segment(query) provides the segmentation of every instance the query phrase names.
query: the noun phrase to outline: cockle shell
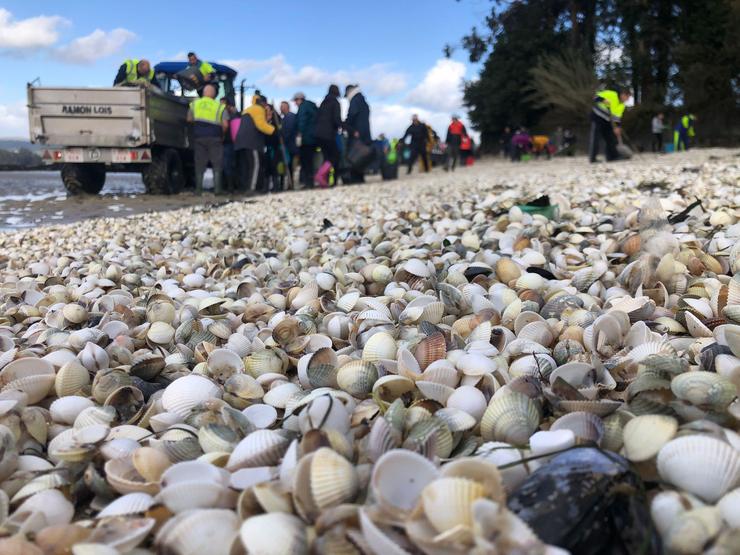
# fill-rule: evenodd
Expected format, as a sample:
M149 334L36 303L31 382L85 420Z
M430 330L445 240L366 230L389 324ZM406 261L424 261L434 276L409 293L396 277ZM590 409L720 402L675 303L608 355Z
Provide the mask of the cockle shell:
M525 395L517 392L511 392L492 398L481 420L481 433L484 439L504 442L519 445L523 445L536 430L540 421L540 412L532 399Z

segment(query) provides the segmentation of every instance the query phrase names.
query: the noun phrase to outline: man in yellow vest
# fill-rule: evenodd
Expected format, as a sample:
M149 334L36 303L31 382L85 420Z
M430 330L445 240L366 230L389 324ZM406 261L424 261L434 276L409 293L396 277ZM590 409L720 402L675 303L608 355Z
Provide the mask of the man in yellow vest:
M202 79L201 83L195 82L197 77L193 77L195 84L200 95L202 96L203 86L211 82L215 74L215 70L209 62L200 60L194 52L190 52L187 54L188 60L188 65L192 67L196 67L200 72Z
M697 118L693 114L683 115L674 129L674 151L676 152L688 150L690 145L690 139L694 139L695 135L694 124Z
M593 106L591 114L591 130L589 144L589 159L591 163L595 163L600 147L600 139L604 140L607 161L617 160L620 156L617 150L617 144L622 144L621 121L626 107L625 103L632 97L629 89L622 89L618 92L613 90L603 90L596 93L593 100Z
M223 138L228 129L228 120L224 117L225 105L215 99L216 95L216 88L212 85L206 85L203 90L203 96L191 102L186 120L193 125L193 139L196 189L196 194L202 194L203 186L203 175L209 162L212 168L214 177L214 192L218 195L223 194L222 179L223 157Z
M132 86L140 84L152 84L154 79L154 72L148 60L144 59L127 59L122 63L114 80L114 86Z

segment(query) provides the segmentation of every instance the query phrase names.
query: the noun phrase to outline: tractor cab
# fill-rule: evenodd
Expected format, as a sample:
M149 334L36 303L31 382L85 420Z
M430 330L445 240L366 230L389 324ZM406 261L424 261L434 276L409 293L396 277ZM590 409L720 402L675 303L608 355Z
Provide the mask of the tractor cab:
M154 66L155 79L161 90L174 96L188 98L193 97L197 98L198 93L186 79L190 67L186 61L179 62L160 62ZM215 63L211 63L215 71L215 78L209 83L218 87L216 99L230 98L233 103L235 96L234 81L237 74L235 70L225 65Z

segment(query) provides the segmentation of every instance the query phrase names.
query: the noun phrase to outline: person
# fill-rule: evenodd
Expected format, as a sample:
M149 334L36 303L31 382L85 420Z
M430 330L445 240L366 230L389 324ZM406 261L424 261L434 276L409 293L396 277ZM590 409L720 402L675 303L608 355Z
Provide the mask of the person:
M285 166L284 156L281 143L282 131L281 118L276 112L272 105L268 103L265 107L265 115L267 122L275 127L276 132L271 135L265 135L265 149L263 153L263 188L264 192L277 191L284 190Z
M562 146L560 151L563 155L571 157L574 156L575 152L576 137L573 131L569 128L565 128L563 132L563 141Z
M382 133L371 143L374 151L374 158L367 169L368 172L372 174L376 174L380 172L383 164L383 159L387 152L390 144L385 135Z
M187 121L193 124L195 179L196 194L202 194L203 186L203 175L209 161L213 170L215 194L219 195L223 193L222 184L222 169L224 153L223 148L223 137L228 127L228 122L224 117L225 105L215 99L217 89L211 85L207 85L203 91L203 96L193 101L188 108Z
M465 135L462 139L460 147L460 156L461 164L468 166L472 166L474 162L475 148L475 143L470 135Z
M420 171L427 173L432 170L433 166L432 152L438 144L440 140L438 135L434 129L430 125L425 123L424 125L426 129L426 141L424 150L422 153L420 161Z
M316 151L316 144L314 135L316 118L318 111L316 104L312 101L306 99L304 93L298 92L293 96L293 100L298 107L296 118L296 143L299 149L300 165L300 170L299 179L304 188L312 188L314 183L313 181L314 171L314 155Z
M533 135L531 138L532 152L538 159L541 154L544 154L549 161L551 154L551 148L550 140L549 136L545 135Z
M386 141L389 144L383 150L383 156L381 162L381 173L383 181L396 179L398 176L398 170L399 152L401 145L398 139L394 138L390 142Z
M290 104L286 101L282 101L280 105L281 127L281 135L283 139L284 149L287 160L285 160L285 172L293 172L294 162L297 158L298 152L298 148L296 144L297 126L297 115L290 110Z
M351 151L355 143L359 142L369 147L372 143L372 139L370 129L370 111L369 106L357 83L346 86L345 93L345 97L349 101L349 105L346 119L344 123L344 127L348 134L347 152ZM364 183L364 173L365 167L356 166L349 169L349 179L350 183Z
M338 171L340 159L340 151L337 142L337 134L342 124L340 104L339 103L340 92L338 85L332 84L329 88L326 96L319 106L316 118L315 129L315 137L317 145L320 147L325 161L329 161L335 173Z
M499 141L500 145L500 150L502 155L505 159L509 159L511 156L511 141L513 134L510 126L505 126L503 132Z
M252 98L252 104L243 110L241 120L234 144L237 155L241 188L250 192L262 189L262 157L265 147L265 137L275 134L275 127L266 120L266 110L267 100L257 90Z
M224 153L223 162L223 181L225 190L232 193L236 191L237 187L237 179L236 164L233 140L231 132L225 132L223 140L223 149ZM238 113L236 109L233 96L229 98L225 97L220 100L224 107L224 120L229 128L232 119L238 118Z
M411 173L414 164L420 155L425 166L425 170L428 171L426 153L426 146L428 137L426 125L421 122L417 114L412 114L412 124L406 130L400 141L404 143L407 137L411 137L410 148L410 154L407 163L407 175Z
M214 67L210 63L206 61L200 60L194 52L188 52L187 56L188 60L188 65L194 67L198 68L202 76L203 81L206 83L210 82L213 78L215 71Z
M595 164L600 147L600 139L605 142L606 161L618 160L620 156L617 149L617 145L622 143L621 122L626 107L625 103L631 98L631 93L628 89L624 88L618 91L612 90L603 90L596 93L593 99L593 105L591 115L591 128L589 144L589 161Z
M127 59L121 65L114 79L113 86L132 86L140 84L154 84L154 72L149 61L146 59L136 60L138 59Z
M450 170L454 171L457 164L460 153L460 148L463 137L467 136L467 131L464 125L460 120L458 115L453 114L451 123L448 127L446 139L447 151L448 154L445 169L446 171Z
M531 151L532 145L531 137L525 128L518 128L512 137L511 142L511 159L516 162L521 160L523 155L527 154Z
M681 150L688 151L690 146L690 139L695 136L694 124L697 118L692 114L687 114L682 117L674 129L674 151L677 152Z
M663 152L663 142L664 120L664 115L661 111L652 118L651 125L652 134L653 138L651 144L651 152Z

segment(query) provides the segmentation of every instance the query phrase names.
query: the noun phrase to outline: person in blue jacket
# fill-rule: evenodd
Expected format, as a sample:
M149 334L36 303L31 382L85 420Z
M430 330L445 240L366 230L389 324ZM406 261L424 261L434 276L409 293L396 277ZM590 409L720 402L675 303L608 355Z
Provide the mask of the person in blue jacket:
M301 92L294 93L293 100L298 108L296 116L296 144L298 148L300 163L300 170L299 179L304 188L312 188L314 184L313 180L314 172L314 157L316 150L316 142L314 133L318 108L314 102L306 99L305 94Z
M690 144L690 139L695 136L694 124L697 118L692 114L687 114L682 117L674 129L674 151L678 152L681 150L685 151L689 150Z

